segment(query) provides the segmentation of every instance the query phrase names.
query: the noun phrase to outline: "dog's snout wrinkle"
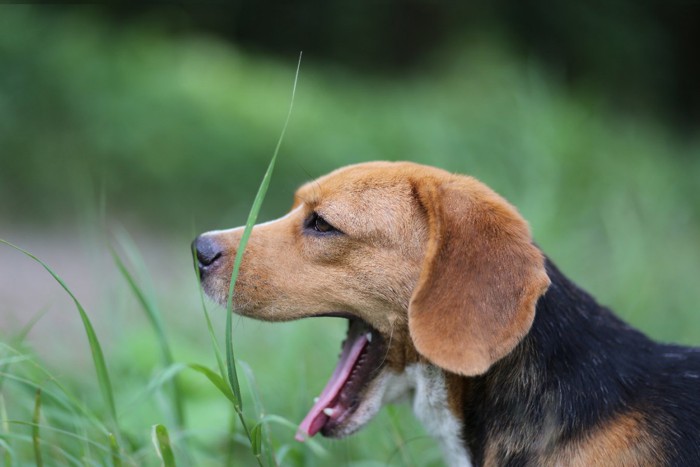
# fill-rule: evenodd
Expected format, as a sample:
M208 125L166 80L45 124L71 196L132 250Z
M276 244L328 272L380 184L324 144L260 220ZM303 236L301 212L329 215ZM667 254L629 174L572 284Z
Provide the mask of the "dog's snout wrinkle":
M199 235L193 242L193 248L195 249L198 263L200 270L208 268L217 262L223 256L223 249L212 237L205 235Z

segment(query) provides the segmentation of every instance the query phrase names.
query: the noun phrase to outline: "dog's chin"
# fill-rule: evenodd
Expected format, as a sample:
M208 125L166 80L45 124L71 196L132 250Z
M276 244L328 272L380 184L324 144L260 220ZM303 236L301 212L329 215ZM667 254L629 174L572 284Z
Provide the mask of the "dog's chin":
M211 300L221 306L226 306L227 294L224 290L227 290L225 281L220 279L218 274L206 273L208 274L201 273L200 278L200 284L206 296Z
M228 278L225 279L218 274L212 274L202 279L201 284L202 289L208 298L220 306L225 308L228 304L230 282ZM238 314L255 318L256 316L248 311L250 307L250 302L242 302L237 294L233 294L232 301L233 310Z

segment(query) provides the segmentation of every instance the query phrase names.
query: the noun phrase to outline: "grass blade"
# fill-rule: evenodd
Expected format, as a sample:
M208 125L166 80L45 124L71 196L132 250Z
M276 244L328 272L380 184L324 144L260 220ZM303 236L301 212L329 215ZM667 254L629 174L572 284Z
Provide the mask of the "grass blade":
M11 340L16 347L20 347L26 337L31 330L34 326L45 314L47 310L42 310L34 315L25 326L23 326L20 330ZM9 372L10 364L12 362L2 362L0 365L0 373ZM0 375L0 392L2 389L4 381L4 377ZM30 357L25 356L26 359Z
M192 247L192 254L193 264L197 280L199 295L206 322L209 335L214 351L220 373L223 378L226 373L224 362L214 330L209 313L207 309L202 288L198 285L201 284L201 277L199 269L197 265L196 251L194 245Z
M292 432L296 432L298 429L298 425L277 415L269 414L261 418L260 423L274 423L289 428ZM305 448L309 448L315 455L321 458L326 458L329 454L321 444L313 438L310 438L300 445Z
M8 467L12 467L13 452L9 444L0 436L0 448L5 451L3 458L4 460L3 466Z
M154 302L148 298L144 291L139 287L133 276L126 267L124 263L110 244L109 249L117 267L124 278L140 304L153 328L161 349L162 358L164 367L170 367L174 361L173 354L167 339L160 312ZM172 383L172 395L175 408L175 420L178 427L183 428L185 423L184 406L180 384L178 378L173 378Z
M133 411L136 407L146 399L152 396L155 392L171 382L171 380L181 373L183 369L187 368L187 365L182 363L175 363L168 367L160 370L151 378L146 386L140 391L134 395L132 399L127 402L121 404L119 415L121 419L122 414L128 414Z
M12 339L13 345L19 347L34 326L46 313L49 309L43 309L36 313L30 319L20 330Z
M167 428L161 424L153 426L152 435L152 441L158 455L161 460L164 467L174 467L176 466L174 454L171 446Z
M232 271L227 301L226 340L226 358L229 383L239 402L238 410L242 410L240 391L235 365L232 343L232 332L233 292L246 246L270 183L271 177L276 161L292 112L298 80L302 54L300 53L293 86L289 110L274 152L253 203L236 254Z
M239 361L239 364L243 370L243 374L247 382L247 385L252 396L254 409L257 417L261 420L266 416L252 369L246 362ZM262 446L261 451L266 454L267 465L271 466L278 464L274 456L270 434L270 430L262 431L267 435L262 437Z
M259 458L261 454L262 438L262 428L263 428L261 423L257 423L251 431L251 443L254 455Z
M83 459L92 459L93 455L92 450L90 445L91 441L90 440L84 423L79 424L77 419L75 424L74 422L74 427L77 434L75 436L80 438L81 444L81 453L80 457Z
M108 436L109 441L111 457L113 467L121 467L122 463L121 462L120 448L115 435L110 432Z
M118 424L112 387L104 357L100 344L90 320L86 312L78 300L62 279L47 265L38 258L27 251L5 240L0 239L0 243L5 244L29 257L41 265L59 284L66 292L70 296L79 312L88 340L101 392L114 428L118 430Z
M288 113L272 157L259 188L248 216L243 234L239 243L233 265L229 288L226 308L225 351L228 383L235 398L234 406L243 427L250 441L259 465L263 466L259 450L255 454L255 445L252 434L248 428L244 418L240 386L236 369L232 338L233 292L246 246L270 183L271 177L276 161L292 112L298 80L302 54L300 53L296 71Z
M144 310L146 315L154 330L160 346L163 360L168 362L166 366L171 365L173 360L172 353L166 337L160 313L155 304L147 297L145 293L137 284L133 276L126 267L120 256L116 252L110 244L109 250L118 269L126 281L133 293Z
M187 367L207 377L214 386L221 391L224 396L228 398L235 406L237 403L236 396L232 391L230 387L225 380L221 376L210 369L202 365L196 364L188 364Z
M41 399L41 389L37 389L35 397L35 402L33 418L33 423L32 434L34 453L35 463L37 467L43 467L43 462L40 444L40 430L39 425L40 421Z
M7 412L4 398L1 392L0 394L0 418L2 429L3 434L0 438L4 452L4 465L8 467L12 466L12 459L13 457L11 447L3 438L10 433L10 429L8 421L8 416Z

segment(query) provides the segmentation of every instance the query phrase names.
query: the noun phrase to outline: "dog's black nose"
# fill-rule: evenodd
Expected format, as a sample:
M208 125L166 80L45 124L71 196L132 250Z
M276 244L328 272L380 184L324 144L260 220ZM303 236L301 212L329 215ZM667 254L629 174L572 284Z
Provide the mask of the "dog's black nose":
M195 250L199 268L204 269L214 264L222 255L223 251L219 244L209 236L205 235L200 235L194 240L192 245Z

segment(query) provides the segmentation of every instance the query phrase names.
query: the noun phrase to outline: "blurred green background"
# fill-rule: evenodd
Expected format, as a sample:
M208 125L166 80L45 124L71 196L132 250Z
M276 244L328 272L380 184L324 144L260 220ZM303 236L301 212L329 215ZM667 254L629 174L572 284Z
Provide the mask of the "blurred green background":
M538 244L567 274L627 320L657 339L700 345L700 118L699 3L691 2L596 1L584 3L543 0L484 2L304 1L296 2L238 2L181 6L154 5L108 6L0 6L0 237L36 252L56 270L86 305L105 350L127 444L127 464L158 464L149 436L154 423L169 425L180 464L248 465L252 460L227 400L198 374L181 373L188 425L174 428L168 392L157 383L164 370L152 328L109 254L108 244L115 246L161 313L176 361L215 365L189 254L189 242L200 231L243 224L286 117L298 53L304 51L294 110L260 220L283 215L297 186L344 164L379 159L416 161L475 176L512 201L529 221ZM68 393L102 413L89 351L77 313L49 276L26 258L0 244L0 333L2 340L0 389L10 423L0 423L0 445L16 464L33 463L30 422L35 394L19 377L42 387L60 382ZM266 411L298 423L331 372L344 330L338 319L271 325L235 318L236 356L251 366L258 386L245 397L260 397ZM403 406L384 411L367 430L345 441L321 441L326 457L292 441L293 430L275 424L270 439L284 465L440 465L439 452ZM106 462L105 453L85 440L104 446L77 418L46 402L44 456L61 464ZM224 312L210 304L219 339L223 334ZM72 437L50 432L53 426L78 434Z

